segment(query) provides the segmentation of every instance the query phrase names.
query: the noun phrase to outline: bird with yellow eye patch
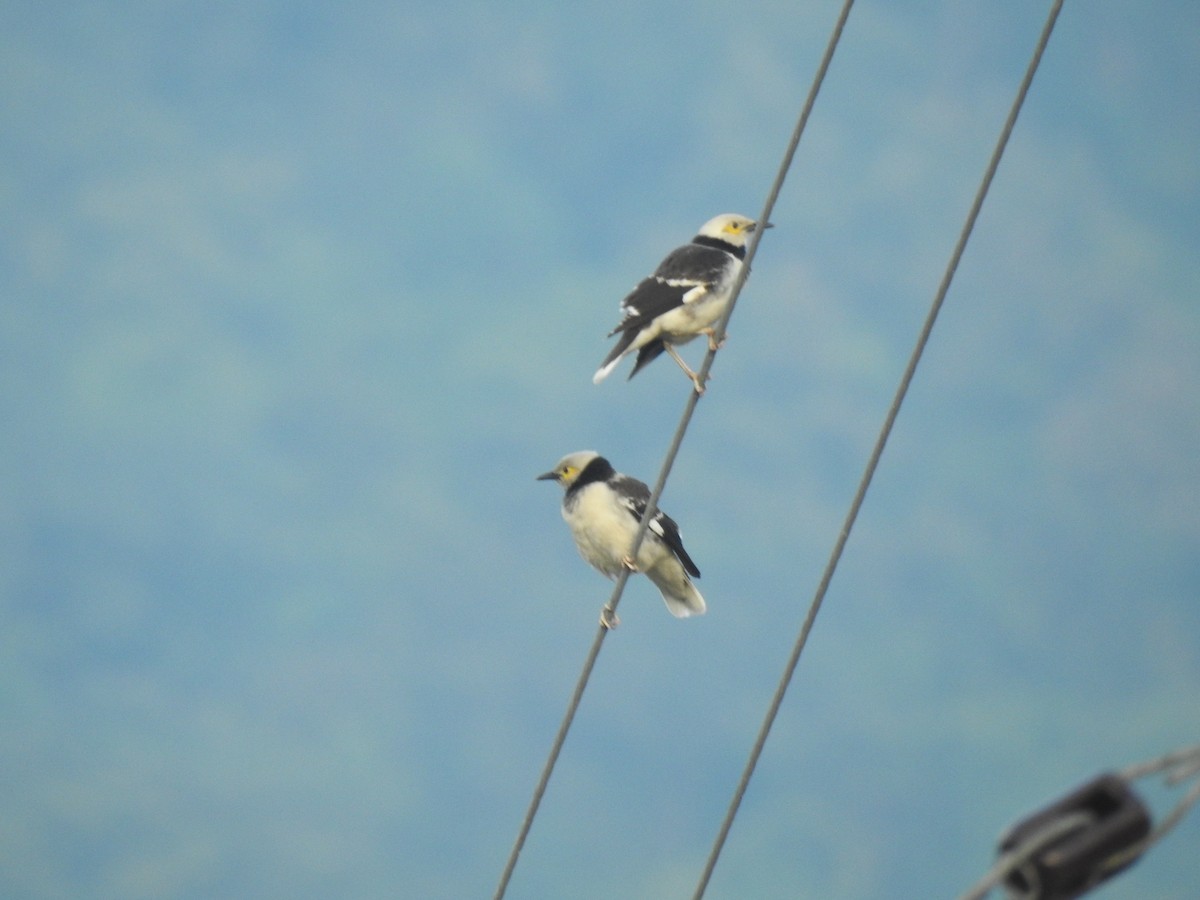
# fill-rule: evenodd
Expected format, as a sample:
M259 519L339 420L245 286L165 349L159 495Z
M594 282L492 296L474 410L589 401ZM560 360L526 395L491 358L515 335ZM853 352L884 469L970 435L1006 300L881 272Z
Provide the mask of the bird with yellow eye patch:
M661 510L655 511L634 561L629 555L634 536L644 516L651 491L643 482L616 471L606 459L593 451L581 451L564 456L552 470L538 476L536 480L553 480L565 489L562 505L562 513L582 557L605 576L615 579L623 568L643 573L656 585L670 613L680 618L703 614L706 610L705 601L690 579L700 577L700 571L684 549L677 524ZM600 621L608 629L618 624L615 614L606 606Z
M708 335L710 349L716 350L713 328L727 308L733 286L743 266L748 242L760 225L752 219L739 214L721 214L705 223L691 242L672 251L662 262L652 276L642 280L620 304L622 319L608 336L621 335L593 377L594 384L608 376L625 355L638 351L629 379L666 350L691 380L697 393L704 393L704 385L675 349L675 345L683 344L702 334Z

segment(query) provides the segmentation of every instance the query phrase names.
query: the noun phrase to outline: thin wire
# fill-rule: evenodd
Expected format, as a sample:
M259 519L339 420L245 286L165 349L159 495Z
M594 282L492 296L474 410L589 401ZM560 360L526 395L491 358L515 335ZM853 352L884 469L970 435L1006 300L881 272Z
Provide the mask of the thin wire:
M1054 0L1046 22L984 175L894 398L803 624L717 836L692 899L699 900L703 896L766 742L846 544L892 429L970 236L1062 6L1062 0Z
M503 898L533 823L609 629L601 625L595 637L532 797L494 896L494 900ZM767 223L779 195L854 0L846 0L767 198L759 223ZM629 557L635 559L648 529L701 395L690 389L681 418L665 456L664 461L631 546ZM717 351L712 347L721 343L737 300L749 274L751 265L765 229L759 228L752 235L741 270L732 288L728 308L714 331L713 341L698 373L698 380L704 385ZM621 570L604 610L614 616L630 574L629 570Z
M1180 749L1145 762L1131 765L1120 771L1117 776L1127 781L1135 780L1170 769L1174 770L1197 763L1200 759L1200 744Z
M517 838L511 851L494 896L495 900L500 900L505 894L521 852L539 808L550 778L590 677L608 629L601 626L594 640L571 698L568 708L554 741L548 758L535 789ZM618 581L618 587L622 586L629 574L623 572Z
M1152 846L1162 840L1184 817L1200 799L1200 781L1196 781L1176 806L1158 825L1132 855L1136 856L1143 853ZM1121 860L1117 859L1109 864L1117 867L1121 864Z
M1185 764L1182 764L1168 775L1166 779L1168 785L1173 786L1195 776L1200 775L1200 756Z
M792 164L797 149L842 33L854 0L846 0L835 24L823 56L758 220L763 225L767 224ZM697 373L697 380L703 386L714 362L717 351L725 337L729 321L751 270L752 263L765 230L761 226L753 233L741 268L732 287L727 308L715 327L709 348ZM701 395L693 390L689 394L681 420L665 457L663 465L632 545L630 556L634 559L641 544ZM623 582L618 584L607 607L614 611L624 586Z
M768 223L813 108L852 8L854 0L845 0L830 37L782 161L776 179L771 188L758 221L764 225ZM747 254L744 265L735 282L728 307L715 328L712 343L719 346L725 338L726 331L742 286L749 275L751 262L764 229L759 227L755 233ZM698 373L698 380L704 384L716 353L711 347Z

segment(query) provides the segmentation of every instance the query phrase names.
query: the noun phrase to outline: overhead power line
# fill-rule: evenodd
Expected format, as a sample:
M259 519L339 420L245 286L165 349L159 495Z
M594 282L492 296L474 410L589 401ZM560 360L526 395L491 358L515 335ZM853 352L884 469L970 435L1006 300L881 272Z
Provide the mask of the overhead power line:
M601 624L597 631L537 784L494 895L495 900L504 896L533 823L609 629ZM845 0L779 168L758 221L767 224L774 208L853 4L853 0ZM678 426L666 453L663 463L630 549L630 558L635 559L669 476L701 395L693 389L689 394ZM738 298L748 276L764 229L755 230L748 246L743 266L733 287L727 310L715 329L712 342L698 372L700 385L706 381L717 352ZM615 614L630 573L623 569L603 610L609 615Z
M796 668L814 624L895 422L993 179L1061 9L1062 0L1054 0L1041 34L976 194L891 405L814 596L731 801L693 896L694 900L703 897Z

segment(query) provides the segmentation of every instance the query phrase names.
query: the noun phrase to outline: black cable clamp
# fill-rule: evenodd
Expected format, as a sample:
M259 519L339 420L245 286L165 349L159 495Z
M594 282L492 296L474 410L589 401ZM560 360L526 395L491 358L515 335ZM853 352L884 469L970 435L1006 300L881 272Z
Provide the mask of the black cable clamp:
M1106 772L1013 826L1002 836L998 850L1001 855L1020 855L1025 861L1010 870L1003 881L1010 895L1021 900L1068 900L1078 897L1134 863L1141 855L1151 830L1151 817L1146 807L1122 777Z

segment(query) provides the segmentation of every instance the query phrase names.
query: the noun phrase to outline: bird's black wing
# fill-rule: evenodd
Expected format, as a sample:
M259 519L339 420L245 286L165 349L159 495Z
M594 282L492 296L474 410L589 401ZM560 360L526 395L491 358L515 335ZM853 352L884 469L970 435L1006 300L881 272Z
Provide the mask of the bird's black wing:
M700 578L700 571L684 548L677 524L661 510L657 510L649 525L649 530L667 546L691 576ZM650 489L639 480L625 475L619 475L610 482L634 518L640 522L643 518L650 495Z
M652 276L644 279L621 302L623 318L609 336L621 331L636 332L659 316L683 304L685 295L697 288L706 289L721 279L732 256L723 250L692 243L676 249L666 257Z
M633 517L640 522L645 511L651 492L647 485L639 480L630 476L622 474L616 474L608 480L610 485Z
M665 280L684 278L692 278L702 281L711 282L720 278L730 263L733 255L722 249L695 243L689 243L671 252L660 264L654 275Z
M630 336L629 344L641 329L663 314L682 305L687 294L697 288L706 289L708 285L700 281L683 279L667 281L656 275L642 280L621 302L622 319L608 336L623 332Z

